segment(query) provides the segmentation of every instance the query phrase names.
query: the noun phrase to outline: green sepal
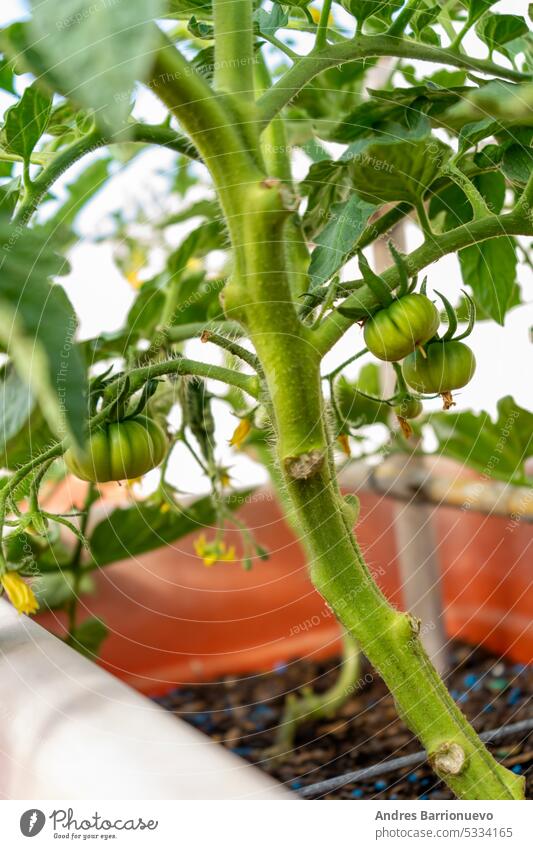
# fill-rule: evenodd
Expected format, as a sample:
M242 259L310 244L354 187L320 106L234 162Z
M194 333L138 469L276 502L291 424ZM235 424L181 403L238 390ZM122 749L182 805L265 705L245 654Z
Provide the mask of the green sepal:
M385 308L392 303L393 297L386 283L383 278L375 273L370 267L363 253L359 250L358 255L359 266L365 283L369 288L381 307Z

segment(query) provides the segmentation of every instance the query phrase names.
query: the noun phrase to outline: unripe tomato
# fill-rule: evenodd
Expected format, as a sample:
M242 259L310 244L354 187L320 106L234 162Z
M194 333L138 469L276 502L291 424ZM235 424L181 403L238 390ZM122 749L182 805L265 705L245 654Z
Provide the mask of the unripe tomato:
M394 362L402 359L434 336L440 323L439 312L431 300L422 294L413 293L396 300L373 315L364 325L364 337L366 346L378 359Z
M426 359L419 351L415 351L406 358L402 366L403 375L407 383L415 390L424 393L446 393L464 386L470 381L475 371L476 363L474 355L470 348L461 341L436 341L426 347Z
M159 465L164 457L168 446L166 437L161 427L153 420L144 415L118 422L107 423L90 434L85 453L82 454L70 448L65 455L65 462L70 471L80 479L95 482L103 482L137 478Z
M423 411L423 405L421 401L408 394L406 394L394 408L396 415L405 419L413 419L418 417Z

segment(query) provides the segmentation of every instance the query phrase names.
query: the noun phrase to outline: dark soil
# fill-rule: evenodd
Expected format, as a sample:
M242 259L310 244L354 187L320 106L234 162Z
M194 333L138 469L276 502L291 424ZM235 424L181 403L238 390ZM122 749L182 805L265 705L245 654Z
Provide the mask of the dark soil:
M156 701L226 747L288 785L294 791L318 781L419 751L421 746L397 717L392 699L381 680L373 675L369 665L363 668L358 688L334 718L321 720L300 729L293 752L280 763L273 761L267 751L274 741L276 728L281 718L285 695L307 685L321 692L332 685L337 675L338 661L318 663L299 661L278 666L270 672L177 689ZM533 717L533 666L525 667L461 645L455 645L447 684L453 696L479 732ZM321 797L328 799L452 799L452 795L424 763L410 770L405 768L364 782L352 783ZM515 772L527 776L527 798L533 798L533 731L529 735L522 733L489 746L494 755Z

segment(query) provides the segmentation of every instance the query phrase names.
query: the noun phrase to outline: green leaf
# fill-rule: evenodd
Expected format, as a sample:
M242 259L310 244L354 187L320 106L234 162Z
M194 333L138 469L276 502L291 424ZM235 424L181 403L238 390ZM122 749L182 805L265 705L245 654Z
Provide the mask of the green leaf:
M463 280L472 290L476 301L491 318L503 325L506 313L516 302L516 269L517 261L514 238L505 236L500 238L487 240L459 251L459 257ZM490 172L476 176L474 183L487 203L493 213L498 214L503 207L506 186L503 174L499 172ZM455 216L465 215L465 207L457 202L455 208ZM470 220L470 216L459 223Z
M493 214L499 214L502 210L505 198L506 184L503 174L499 172L489 172L475 176L473 181Z
M164 14L166 5L162 0L137 0L129 2L96 3L92 0L31 0L33 16L29 24L35 48L46 67L48 77L54 81L58 90L80 105L95 110L98 120L113 128L121 126L130 110L131 97L136 80L143 78L150 68L157 37L157 30L153 25L153 19Z
M76 316L64 291L59 285L51 285L48 279L65 271L68 263L53 251L45 234L24 228L10 226L0 221L0 337L7 349L19 374L31 387L52 430L59 436L65 436L65 429L81 444L86 413L85 390L86 377L84 365L74 340L77 324Z
M474 21L480 18L489 8L495 4L499 0L465 0L465 4L467 5L469 12L468 17L469 21Z
M516 143L518 144L512 144L505 148L501 163L503 174L513 183L520 185L526 184L533 169L533 150L529 147Z
M21 186L21 181L20 177L16 177L1 185L0 186L0 218L4 219L8 221L10 220L15 210L19 198Z
M147 502L137 503L130 507L116 509L95 527L90 537L90 546L95 565L101 567L120 560L127 559L172 543L191 533L212 525L216 520L216 512L210 496L199 499L179 513L173 510L161 511L161 505ZM249 495L249 491L233 494L227 501L227 505L233 510L241 506Z
M72 636L72 645L82 654L90 659L94 659L98 654L102 643L109 633L108 629L102 620L95 617L92 617L87 619L74 629Z
M341 0L341 5L361 23L371 16L379 14L385 9L389 12L389 7L397 8L401 8L404 0Z
M375 205L367 203L353 194L346 202L334 205L329 211L329 221L327 225L315 238L316 247L312 254L309 270L310 283L309 291L314 291L333 276L345 262L348 255L366 226L369 218L376 209Z
M473 146L477 145L479 141L494 135L500 127L499 122L495 121L491 118L487 118L466 124L461 128L459 134L459 149L464 152Z
M212 5L211 0L168 0L168 16L177 18L187 20L193 12L202 16L212 16Z
M289 14L281 5L274 4L270 12L262 8L257 9L254 14L254 19L257 25L259 32L267 36L273 36L279 28L286 26L289 20Z
M481 39L488 47L491 54L495 50L500 50L504 45L525 34L529 31L527 24L523 18L517 15L497 14L491 14L478 23L476 27L476 32Z
M189 21L187 27L189 32L196 38L202 40L212 40L214 37L214 27L210 24L200 21L193 15Z
M441 7L435 3L435 5L422 7L419 11L417 11L411 20L411 24L413 31L418 38L425 40L423 36L425 30L435 23L441 11Z
M504 324L506 312L512 304L512 299L515 294L516 268L517 261L514 240L506 236L488 240L461 250L459 256L463 280L465 284L471 287L476 299L487 313L500 325Z
M72 226L77 216L85 206L105 184L109 176L109 166L112 160L108 157L98 159L90 164L72 181L65 186L66 197L51 216L46 219L42 229L53 236L54 244L64 250L69 247L76 237L73 231Z
M6 111L2 133L5 149L9 152L20 156L28 162L38 141L45 131L51 114L52 102L51 97L43 93L35 82L25 90L21 99Z
M347 166L343 162L326 159L312 164L305 179L300 186L301 191L309 197L303 221L305 232L309 239L313 239L324 227L327 212L334 204L345 201L350 196L350 183Z
M160 276L143 283L134 302L127 315L126 324L133 338L139 337L150 338L153 332L161 320L161 316L166 301L166 297Z
M364 200L374 203L383 203L391 201L404 201L415 204L423 196L439 174L443 165L450 156L451 150L438 139L433 137L417 138L417 132L409 133L404 130L405 140L398 140L394 136L390 139L376 141L364 140L351 146L343 156L343 161L351 160L350 173L352 184Z
M335 397L338 409L343 418L355 427L379 423L387 425L391 415L391 407L387 404L365 397L369 395L379 399L381 394L379 366L375 363L369 363L362 367L356 381L351 381L342 375L335 384Z
M486 412L476 414L467 411L458 413L449 412L432 414L429 419L439 442L437 453L450 457L473 468L479 472L499 480L519 485L528 484L524 463L533 453L533 414L517 405L512 397L507 396L498 401L498 416L494 422Z
M18 375L10 362L1 368L0 393L0 467L13 469L30 459L32 452L37 453L50 443L53 436L44 419L30 387Z
M59 572L51 572L40 575L34 589L40 606L44 606L50 609L57 609L62 607L74 597L74 589L75 581L73 573L67 570L63 570ZM94 582L91 575L83 575L77 589L77 594L86 593L91 593L94 589Z
M177 249L172 252L167 263L168 270L174 275L182 275L188 263L193 257L202 257L213 250L220 249L225 246L225 235L223 222L219 219L206 222L197 227L188 235Z
M0 58L0 89L9 93L15 95L16 91L14 87L14 76L12 68L8 60L4 58Z

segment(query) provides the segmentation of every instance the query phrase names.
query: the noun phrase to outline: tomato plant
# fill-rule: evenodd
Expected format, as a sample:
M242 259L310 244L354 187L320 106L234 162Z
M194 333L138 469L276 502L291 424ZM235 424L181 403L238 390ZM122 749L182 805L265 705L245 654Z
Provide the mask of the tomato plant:
M527 472L529 413L505 398L497 422L465 411L433 413L436 393L451 407L453 389L469 386L475 358L463 340L482 320L504 324L508 312L523 305L521 274L531 263L533 188L531 109L533 46L526 17L493 12L490 2L421 3L416 0L324 0L320 4L214 0L178 2L95 4L85 0L31 0L31 15L0 30L0 86L6 106L0 136L0 295L3 366L0 382L2 454L5 472L0 491L0 585L16 606L29 614L37 607L26 579L38 569L43 602L67 611L68 642L94 654L106 633L102 622L79 625L77 601L91 569L179 538L199 526L217 528L196 540L197 555L210 564L237 556L224 537L227 527L237 527L244 568L268 555L233 511L240 504L217 435L217 410L224 406L236 418L232 449L253 447L275 482L309 557L311 579L345 628L346 644L357 642L393 693L400 714L422 743L437 774L463 799L511 799L523 797L523 781L490 756L439 679L421 643L418 621L390 604L372 579L352 528L358 505L339 496L335 448L366 457L368 429L379 423L385 440L373 454L412 451L410 418L435 432L441 448L484 470L483 458L471 447L481 427L494 436L511 408L514 438L495 474L522 485L531 481ZM63 285L70 251L82 235L78 216L123 168L138 167L148 147L163 152L153 205L116 209L98 236L133 292L131 307L118 328L79 337L77 315ZM139 476L158 465L154 492L109 523L88 531L99 482ZM43 494L63 474L66 466L89 484L83 510L65 514L48 512ZM193 458L208 494L188 506L168 473L169 458L183 450ZM438 259L457 257L444 302L443 330L433 297ZM191 354L190 340L199 340L221 355L215 363ZM377 274L367 258L388 240L390 259ZM400 251L396 229L407 222L418 246ZM350 356L327 372L323 360L336 357L342 339L349 339ZM161 122L145 121L143 103L157 99ZM463 40L468 33L478 47L470 56ZM68 286L80 285L80 268L75 265ZM392 372L380 371L375 359L393 362ZM120 540L106 551L105 536ZM417 276L429 275L418 290Z

